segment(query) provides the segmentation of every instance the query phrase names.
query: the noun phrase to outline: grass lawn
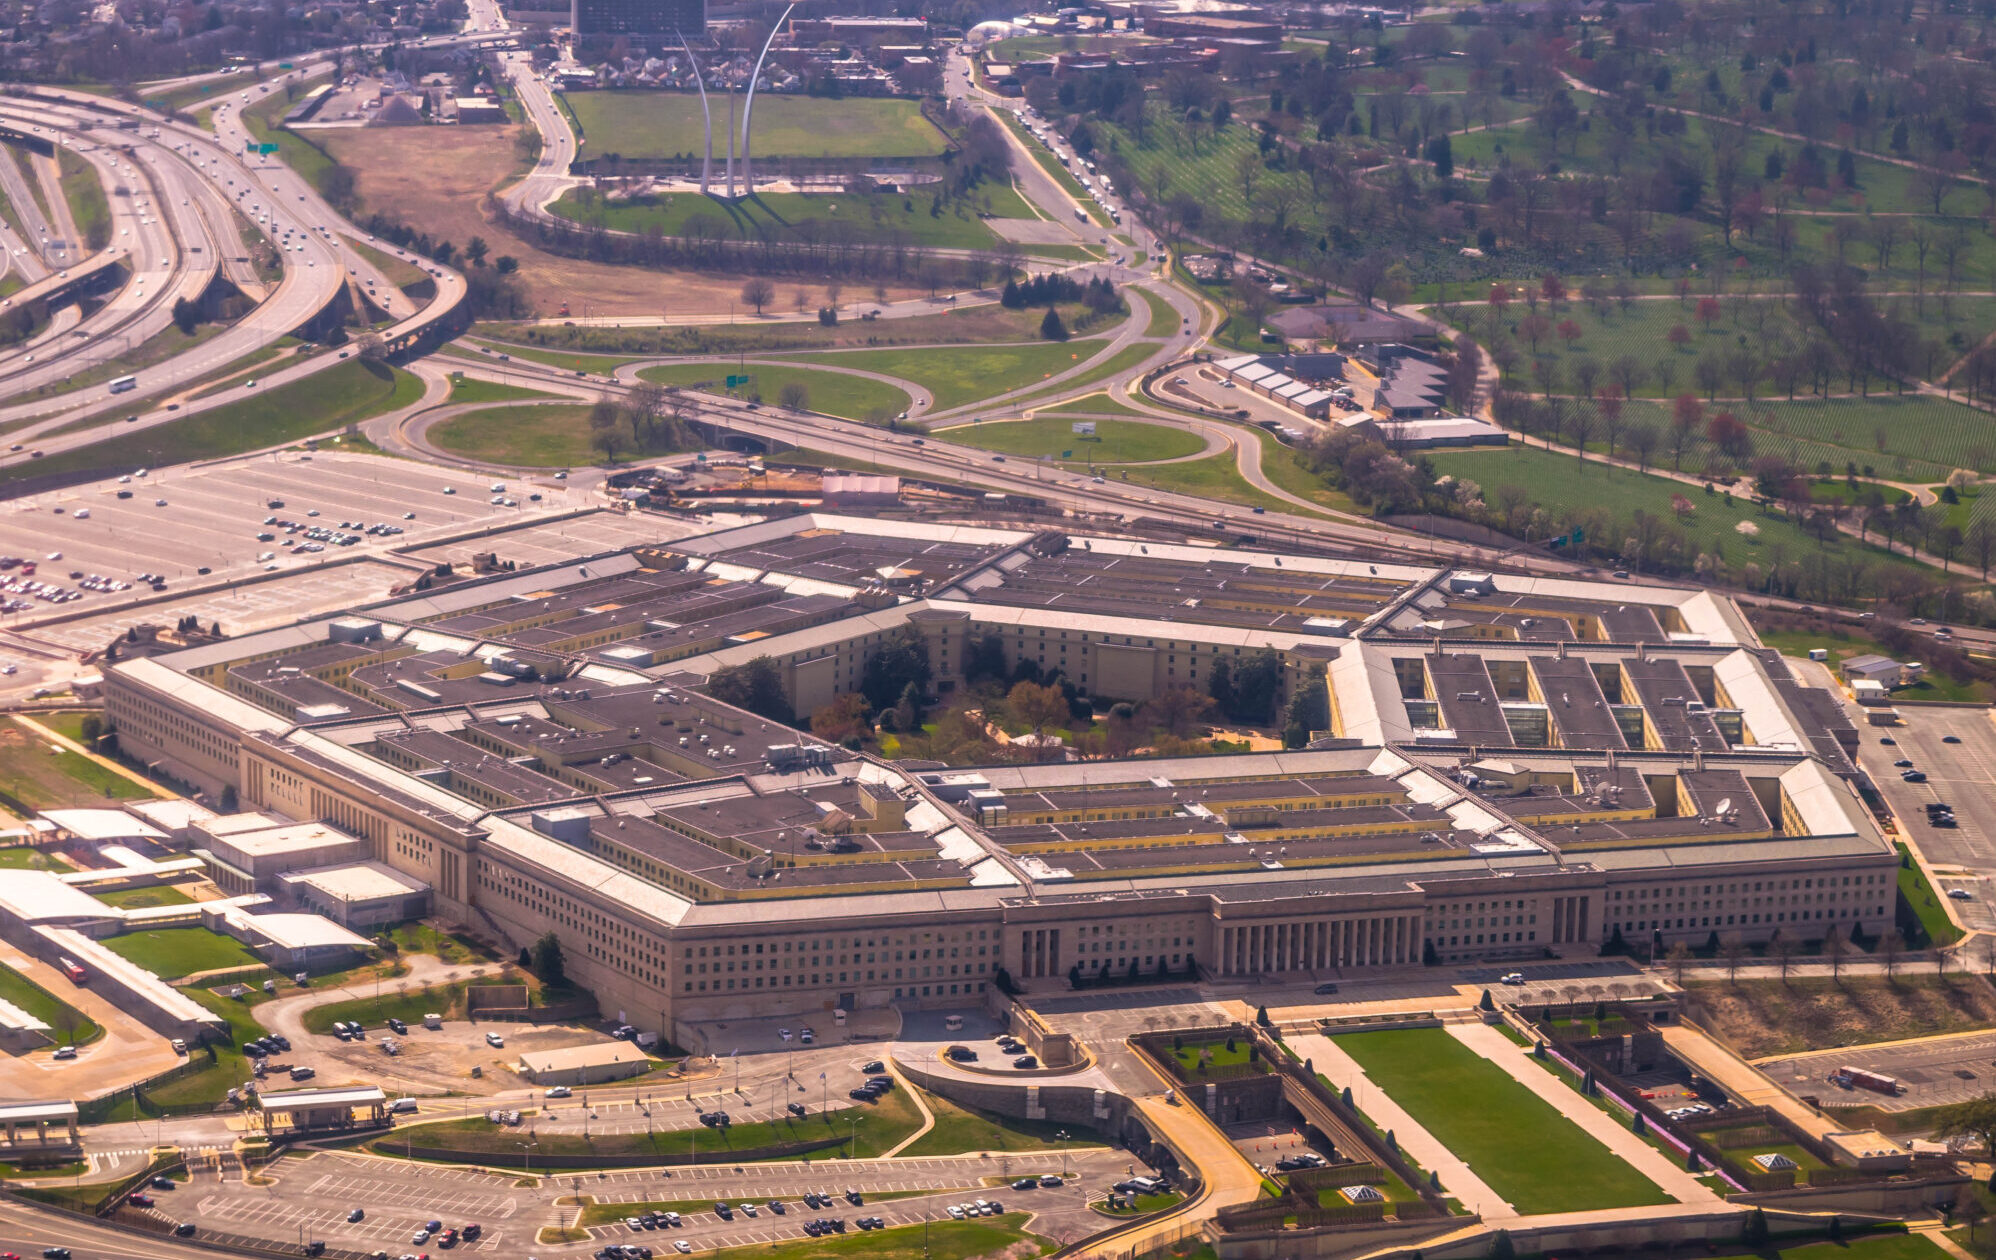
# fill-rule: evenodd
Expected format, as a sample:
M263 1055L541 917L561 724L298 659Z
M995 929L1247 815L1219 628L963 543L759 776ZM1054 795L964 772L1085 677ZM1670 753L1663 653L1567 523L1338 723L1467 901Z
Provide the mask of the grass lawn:
M1868 469L1895 480L1942 481L1954 467L1996 473L1996 438L1990 438L1987 414L1940 397L1909 395L1764 401L1751 405L1726 405L1744 422L1753 427L1756 453L1783 455L1803 470L1813 472L1826 462L1839 477L1854 463L1861 476Z
M815 1158L848 1154L864 1157L878 1156L916 1130L921 1120L904 1087L895 1089L877 1103L774 1121L736 1124L725 1130L700 1127L644 1133L580 1135L540 1133L538 1155L588 1153L648 1159L719 1150L748 1151L792 1142L839 1138L840 1146L822 1148ZM515 1131L478 1118L399 1128L397 1137L368 1144L378 1155L400 1155L404 1140L493 1155L494 1164L517 1167L520 1159ZM816 1103L808 1093L799 1099L815 1109Z
M568 467L589 465L600 457L590 443L589 405L575 404L499 406L461 414L436 425L428 431L428 440L438 448L481 461L523 467Z
M1160 490L1191 494L1244 506L1279 511L1291 510L1293 506L1248 484L1240 475L1235 453L1230 450L1206 458L1162 465L1124 466L1109 470L1108 475L1136 484L1148 485Z
M1202 1053L1210 1052L1210 1057L1207 1061L1212 1067L1227 1067L1244 1065L1250 1062L1249 1051L1252 1042L1240 1038L1230 1049L1225 1041L1189 1043L1174 1052L1180 1066L1187 1074L1196 1075L1201 1061Z
M1145 336L1155 338L1168 338L1178 334L1182 326L1182 318L1176 309L1164 300L1134 289L1127 289L1124 295L1136 297L1148 307L1150 313Z
M879 98L826 99L764 94L758 101L751 146L755 157L930 157L943 151L945 138L912 100ZM702 108L698 93L635 91L585 91L564 94L562 99L586 138L584 157L601 160L612 154L630 158L659 158L699 153L703 146ZM726 102L709 102L724 111Z
M128 933L106 939L103 944L113 952L152 971L163 979L172 980L199 972L257 968L265 965L242 944L233 938L199 927L183 927Z
M1123 404L1107 393L1095 393L1080 398L1068 400L1039 410L1038 415L1074 415L1083 417L1104 416L1125 416L1137 419L1148 419L1146 413L1137 411Z
M1050 178L1060 185L1066 193L1085 209L1095 226L1106 228L1111 225L1107 217L1067 167L1061 165L1048 148L1030 134L1008 109L993 110L994 115L1013 132ZM1071 249L1075 247L1067 246L1054 248Z
M311 1008L305 1012L302 1022L307 1030L316 1033L330 1033L335 1022L354 1021L371 1028L383 1026L388 1018L398 1018L410 1023L420 1023L426 1014L435 1013L450 1019L463 1015L467 981L443 985L410 987L407 981L383 980L377 997L362 997Z
M777 404L786 385L797 384L807 391L803 409L858 421L890 419L908 410L911 400L905 391L883 382L839 372L764 365L734 365L720 359L711 362L672 364L641 369L639 375L646 380L761 400L767 404ZM728 391L723 385L728 375L748 375L750 383Z
M454 375L447 401L452 404L487 403L552 399L556 396L540 390Z
M1108 343L1098 338L1064 343L1044 342L1005 346L978 346L919 349L863 350L795 357L799 363L832 363L907 380L927 388L935 398L931 411L940 412L1031 385L1079 364L1104 349Z
M1065 1147L1108 1145L1098 1132L1080 1125L1012 1118L961 1106L926 1091L922 1096L935 1117L935 1126L903 1152L901 1157L940 1156L979 1151L1012 1152L1055 1152ZM908 1087L898 1085L892 1094L904 1093ZM1057 1171L1056 1161L1049 1160L1048 1171Z
M0 474L0 482L86 469L111 470L142 466L161 467L283 444L331 431L419 400L423 383L413 375L390 367L354 359L342 362L310 376L186 418L27 463L13 465Z
M580 223L640 234L656 229L663 236L737 240L804 241L844 240L893 241L940 248L989 249L999 240L985 218L1031 218L1029 211L1009 184L986 184L967 199L946 204L927 194L826 194L764 193L751 200L731 203L693 191L605 200L587 186L568 191L550 207L551 212Z
M1902 859L1898 874L1897 889L1917 918L1923 931L1934 945L1950 945L1958 940L1962 933L1949 917L1938 893L1928 881L1922 869L1910 860L1908 847L1901 842L1896 844Z
M1158 353L1159 348L1155 343L1140 342L1124 347L1112 355L1091 364L1084 375L1063 382L1046 390L1026 394L1016 399L1007 400L1007 406L1032 406L1034 399L1044 399L1050 394L1063 394L1090 382L1112 383Z
M125 799L145 799L152 795L146 788L84 756L67 750L53 751L53 746L14 722L0 723L0 792L32 809L71 807Z
M1671 1202L1661 1189L1503 1071L1439 1029L1420 1028L1361 1033L1340 1037L1339 1044L1361 1064L1370 1078L1473 1169L1490 1187L1527 1215Z
M434 283L434 278L415 264L403 258L399 258L376 246L351 236L345 236L345 244L370 262L391 283L403 289L422 283Z
M467 936L443 932L427 923L418 921L396 925L388 934L397 951L404 953L421 953L433 955L448 964L498 961L497 956Z
M67 148L57 148L57 158L60 171L60 184L72 218L85 245L93 251L109 243L110 214L105 191L95 167Z
M83 742L82 726L85 713L73 710L33 715L35 721L44 726L79 742Z
M497 352L570 371L577 371L608 376L617 368L633 361L632 357L584 353L578 353L505 343L495 343Z
M103 1031L94 1021L47 990L10 968L0 966L0 998L18 1007L49 1025L51 1037L59 1044L82 1044L96 1038Z
M1047 456L1079 462L1130 463L1175 459L1195 454L1205 446L1198 434L1160 424L1115 420L1080 421L1042 416L1033 420L1001 421L960 425L933 431L938 438L955 443L1034 458ZM1095 424L1094 436L1076 435L1072 429L1077 422Z
M277 157L323 192L325 178L335 165L330 156L312 142L280 125L283 116L295 102L288 84L286 90L273 92L240 109L239 116L244 128L260 143L277 144ZM316 76L296 84L297 93L301 96L320 81L322 76Z
M57 865L42 851L32 846L18 845L0 849L0 869L20 869L43 870L57 869Z
M821 1238L730 1248L711 1253L726 1260L845 1260L859 1256L869 1260L959 1260L990 1255L1025 1258L1044 1254L1055 1249L1055 1243L1024 1231L1028 1213L1008 1213L974 1221L945 1221L926 1226L911 1225L864 1233L858 1232Z
M138 887L95 893L97 899L113 906L129 909L174 905L193 904L194 899L178 888L171 885L161 885L149 887Z
M1887 558L1883 548L1840 536L1822 547L1799 526L1777 511L1762 511L1748 501L1705 492L1696 486L1591 461L1580 462L1573 455L1515 443L1502 449L1434 453L1430 458L1437 475L1451 475L1478 483L1487 502L1505 486L1520 487L1531 505L1545 510L1550 535L1580 524L1590 539L1626 537L1635 510L1661 523L1664 535L1682 530L1687 553L1710 553L1735 569L1751 562L1766 566L1777 547L1789 557L1825 551L1836 557L1858 548L1869 561L1908 564L1902 557ZM1675 495L1690 502L1690 513L1680 519L1672 508ZM1759 532L1750 539L1735 527L1750 520Z

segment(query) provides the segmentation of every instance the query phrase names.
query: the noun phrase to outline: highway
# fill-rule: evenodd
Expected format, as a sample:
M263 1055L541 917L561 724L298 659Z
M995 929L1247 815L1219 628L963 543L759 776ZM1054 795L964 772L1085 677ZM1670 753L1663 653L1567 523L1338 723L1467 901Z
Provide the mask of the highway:
M0 457L0 463L65 450L232 402L233 392L198 401L169 398L178 387L197 381L293 332L333 299L350 278L397 322L382 331L391 341L448 316L464 297L464 280L454 270L416 259L436 280L438 295L420 310L341 236L362 236L289 169L267 158L250 165L236 155L249 138L234 115L247 93L215 106L217 133L163 119L140 109L80 94L41 88L32 99L0 97L0 121L67 128L60 137L83 152L137 173L131 157L101 147L106 138L133 150L176 213L174 227L189 245L198 238L209 269L226 256L233 276L247 276L236 231L237 211L283 253L284 274L255 310L200 345L140 372L140 392L154 403L128 424L117 400L95 387L0 408L0 424L23 449ZM169 323L173 297L186 290L162 287L163 276L138 274L117 299L121 310L151 312L123 332L130 352ZM127 215L114 228L114 242L136 225L157 271L157 259L180 256L164 223L113 196L113 213ZM22 363L20 373L2 378L15 395L59 381L95 360L72 353L52 362ZM258 378L261 389L319 371L339 361L328 353L277 367ZM141 131L109 131L108 114L141 118ZM102 413L104 423L77 427L78 419Z

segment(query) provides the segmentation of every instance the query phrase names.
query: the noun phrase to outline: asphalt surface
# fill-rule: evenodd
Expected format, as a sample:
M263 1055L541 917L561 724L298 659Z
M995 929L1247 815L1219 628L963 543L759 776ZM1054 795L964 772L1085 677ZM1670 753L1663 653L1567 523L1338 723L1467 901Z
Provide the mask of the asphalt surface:
M1866 1103L1891 1112L1948 1104L1981 1097L1996 1085L1996 1032L1978 1032L1885 1045L1849 1047L1756 1062L1761 1071L1793 1092L1853 1103ZM1905 1086L1905 1092L1894 1097L1863 1090L1846 1091L1826 1080L1829 1075L1845 1065L1892 1076Z

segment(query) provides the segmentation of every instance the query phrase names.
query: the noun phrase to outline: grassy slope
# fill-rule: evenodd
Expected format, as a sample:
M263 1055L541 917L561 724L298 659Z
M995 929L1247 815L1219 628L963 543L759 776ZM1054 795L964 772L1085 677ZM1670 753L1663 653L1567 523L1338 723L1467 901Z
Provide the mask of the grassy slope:
M894 157L935 155L943 149L944 138L911 100L878 98L823 99L766 95L758 99L752 148L757 157ZM696 94L656 92L588 92L567 93L562 98L586 138L585 156L666 157L697 152L702 144L701 103Z
M831 356L795 356L798 362L830 362L908 380L929 389L934 397L933 411L947 410L1028 385L1069 368L1100 352L1107 343L1097 339L1060 343L1048 342L1009 346L853 351Z
M855 420L865 420L878 411L891 416L907 411L911 400L905 391L878 381L841 373L756 365L732 365L720 359L712 362L665 365L640 370L645 380L760 398L764 403L777 403L786 384L803 385L808 396L804 409ZM722 389L728 375L748 375L750 383L731 391Z
M286 443L327 432L416 401L422 395L421 381L406 372L353 359L303 379L209 411L106 442L71 450L0 472L0 482L73 470L170 465Z
M1103 463L1139 462L1179 458L1197 453L1204 444L1194 433L1162 425L1130 421L1098 420L1094 437L1074 435L1072 419L1045 417L1027 421L1010 421L957 426L937 431L935 436L951 442L1028 457L1050 456Z

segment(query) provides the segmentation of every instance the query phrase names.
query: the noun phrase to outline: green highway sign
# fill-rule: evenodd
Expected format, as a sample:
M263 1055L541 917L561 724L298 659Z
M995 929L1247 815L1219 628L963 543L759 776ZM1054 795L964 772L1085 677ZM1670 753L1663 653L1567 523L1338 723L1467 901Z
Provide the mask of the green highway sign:
M262 143L257 146L259 154L267 156L278 152L279 146L275 143Z
M739 375L731 374L726 376L725 383L725 388L734 388L738 386L745 385L750 383L751 377L747 375Z

